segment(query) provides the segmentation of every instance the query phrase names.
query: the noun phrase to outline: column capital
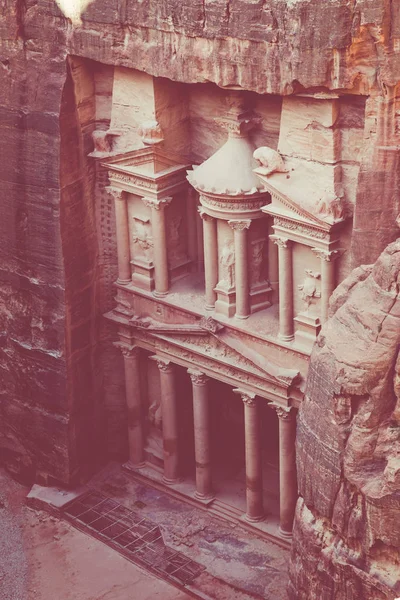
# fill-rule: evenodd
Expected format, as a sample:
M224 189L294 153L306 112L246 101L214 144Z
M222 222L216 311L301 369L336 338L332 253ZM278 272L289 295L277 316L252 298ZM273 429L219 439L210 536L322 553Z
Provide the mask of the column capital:
M285 421L292 421L295 417L295 409L292 407L286 407L275 404L270 402L269 406L275 410L277 415L280 420Z
M242 231L250 228L251 220L249 219L246 220L228 220L228 225L235 231Z
M171 372L173 365L169 360L156 356L158 355L154 355L149 357L150 359L155 361L161 373L162 372Z
M203 207L199 207L198 210L198 212L200 216L203 221L210 222L215 220L215 218L207 213Z
M113 196L114 200L125 201L126 199L126 193L124 190L117 188L113 186L106 186L105 189L109 194Z
M256 394L237 388L235 388L234 390L233 388L233 393L240 395L241 399L246 406L252 407L256 406Z
M282 248L287 248L290 246L292 242L287 238L282 237L275 235L270 235L269 238L277 245Z
M209 377L204 373L200 371L198 371L194 369L188 369L187 371L190 376L193 385L204 385L209 381Z
M312 251L322 260L326 262L330 262L334 260L339 257L341 251L337 250L329 251L323 249L317 248L312 248Z
M139 356L140 348L137 346L124 344L123 342L115 342L113 345L118 348L119 348L121 352L124 357L137 357Z
M159 211L162 209L167 208L170 204L171 203L173 198L171 196L160 199L144 197L142 199L145 205L152 209Z

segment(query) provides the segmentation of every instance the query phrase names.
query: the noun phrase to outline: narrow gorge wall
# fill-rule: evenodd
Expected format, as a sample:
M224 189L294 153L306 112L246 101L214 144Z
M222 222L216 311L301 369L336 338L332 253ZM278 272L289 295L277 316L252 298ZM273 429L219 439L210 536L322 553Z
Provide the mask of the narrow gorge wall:
M400 594L400 400L400 240L388 246L373 267L359 267L337 288L331 303L331 317L323 329L312 354L306 394L299 413L297 443L297 463L300 497L297 504L292 552L290 597L297 600L315 598L392 600Z

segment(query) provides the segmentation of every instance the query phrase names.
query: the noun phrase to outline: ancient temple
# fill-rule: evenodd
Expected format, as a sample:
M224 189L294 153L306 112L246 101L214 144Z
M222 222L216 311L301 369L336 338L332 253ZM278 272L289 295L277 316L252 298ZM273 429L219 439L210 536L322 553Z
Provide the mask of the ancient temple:
M115 345L123 355L130 459L125 466L133 475L216 514L257 530L262 535L290 539L297 496L295 439L297 413L303 397L310 353L328 313L328 301L337 284L348 273L347 256L354 190L359 165L347 157L339 139L339 122L353 106L351 100L330 94L301 95L283 99L276 120L277 133L275 149L266 144L265 121L268 104L263 106L263 97L251 97L240 92L227 92L219 105L213 107L211 122L219 130L202 161L194 162L188 149L199 132L185 126L185 117L195 105L201 119L202 103L177 93L172 84L131 70L114 68L110 127L94 131L95 150L91 155L114 203L118 268L114 306L104 317L114 324ZM359 132L346 128L345 133L355 146Z

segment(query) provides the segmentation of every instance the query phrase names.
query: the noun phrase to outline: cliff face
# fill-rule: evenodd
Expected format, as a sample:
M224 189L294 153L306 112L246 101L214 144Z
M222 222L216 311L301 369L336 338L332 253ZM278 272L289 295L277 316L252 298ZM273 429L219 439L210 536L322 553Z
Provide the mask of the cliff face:
M102 397L98 378L87 373L98 375L98 324L101 312L98 301L98 250L92 232L95 216L91 177L84 157L90 152L91 104L78 101L88 91L80 88L80 78L68 75L67 56L84 57L104 64L125 66L186 83L214 82L218 85L280 95L303 91L332 90L366 96L364 139L355 211L352 258L354 265L374 261L385 246L397 237L395 218L400 211L398 196L398 104L400 12L390 0L331 0L324 3L307 0L186 0L95 0L83 15L83 26L74 29L53 0L1 0L0 5L0 177L2 213L0 243L0 322L5 334L1 337L0 364L3 383L0 410L0 448L3 459L17 472L31 478L56 478L67 484L84 475L80 471L90 445L92 459L82 470L88 473L97 453L95 441L103 427L93 421Z
M400 240L388 246L373 267L360 267L336 289L331 306L331 317L322 332L312 356L306 396L299 413L297 447L299 489L301 495L297 506L291 568L290 596L297 599L316 598L393 600L400 592L400 356Z

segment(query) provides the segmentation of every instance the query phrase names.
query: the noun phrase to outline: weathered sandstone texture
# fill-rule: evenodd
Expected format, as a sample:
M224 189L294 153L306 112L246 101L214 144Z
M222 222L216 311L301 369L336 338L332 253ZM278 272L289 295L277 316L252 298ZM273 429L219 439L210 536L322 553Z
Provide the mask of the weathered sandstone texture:
M373 266L357 268L335 291L330 307L331 317L322 331L312 355L306 395L299 413L297 445L297 461L300 496L296 511L291 568L290 597L298 600L316 598L393 600L400 592L400 342L400 240L389 245Z

